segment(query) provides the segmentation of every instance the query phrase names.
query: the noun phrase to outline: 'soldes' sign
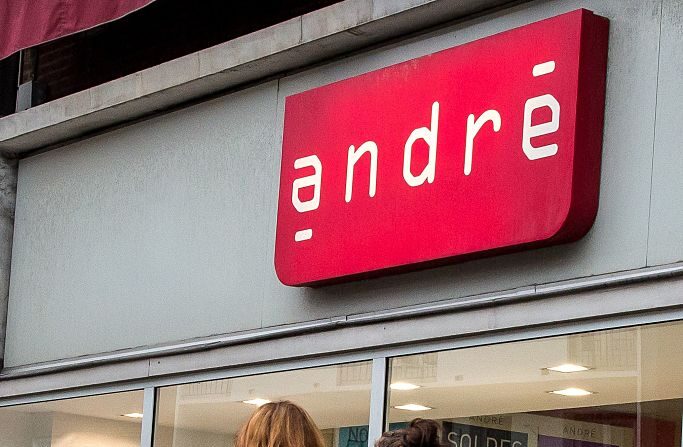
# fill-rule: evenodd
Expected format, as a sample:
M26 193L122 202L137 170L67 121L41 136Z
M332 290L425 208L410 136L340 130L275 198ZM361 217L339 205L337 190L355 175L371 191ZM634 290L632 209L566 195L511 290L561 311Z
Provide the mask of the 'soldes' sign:
M579 239L589 230L595 218L598 202L608 34L608 21L585 10L579 10L286 98L275 257L277 275L285 285L314 285L418 267L501 251L560 243Z

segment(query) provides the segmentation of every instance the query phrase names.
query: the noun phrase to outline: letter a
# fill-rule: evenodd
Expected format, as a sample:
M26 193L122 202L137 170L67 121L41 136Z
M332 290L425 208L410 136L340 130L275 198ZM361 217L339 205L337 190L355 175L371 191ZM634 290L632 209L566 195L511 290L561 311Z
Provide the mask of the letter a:
M409 137L405 144L404 153L403 175L407 184L413 187L420 186L426 181L431 184L434 180L435 172L438 129L439 103L435 101L432 106L431 125L431 129L423 127L414 130ZM416 176L412 175L411 168L412 149L414 144L418 139L423 139L427 144L429 148L429 156L428 163L420 174Z
M312 155L295 160L294 165L295 169L300 169L306 167L313 167L315 171L314 174L301 178L297 178L293 183L292 198L292 202L296 210L301 213L314 210L319 207L320 199L321 180L322 170L322 165L319 159L316 155ZM299 189L314 186L314 194L312 199L302 202L299 197Z

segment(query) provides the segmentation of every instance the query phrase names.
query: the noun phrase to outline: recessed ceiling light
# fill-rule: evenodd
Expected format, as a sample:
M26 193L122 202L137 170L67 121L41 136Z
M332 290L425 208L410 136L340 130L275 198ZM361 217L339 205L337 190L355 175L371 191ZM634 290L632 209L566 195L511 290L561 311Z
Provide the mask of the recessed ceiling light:
M426 406L425 406L418 404L406 404L404 405L394 406L395 409L411 411L424 411L433 409L433 408Z
M561 390L550 391L551 394L563 395L564 396L577 397L591 395L597 393L578 388L571 387Z
M131 418L141 419L144 415L142 413L132 412L134 413L130 413L121 415L121 416Z
M251 405L259 406L259 407L263 405L272 402L269 400L260 398L256 398L254 399L246 400L242 401L243 403Z
M545 369L552 371L564 373L569 373L586 371L592 369L581 365L566 363L568 364L557 365L559 366L549 367Z
M405 382L395 382L390 385L391 390L398 390L405 391L412 390L420 388L420 386L418 385L413 384Z

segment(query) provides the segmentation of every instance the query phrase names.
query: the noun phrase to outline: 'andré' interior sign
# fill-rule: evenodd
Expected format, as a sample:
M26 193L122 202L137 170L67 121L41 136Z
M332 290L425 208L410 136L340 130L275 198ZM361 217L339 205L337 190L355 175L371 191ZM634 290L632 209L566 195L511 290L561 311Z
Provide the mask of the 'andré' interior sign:
M314 285L413 268L496 252L567 242L580 238L590 229L597 211L600 169L608 32L608 20L585 10L579 10L288 97L286 97L275 257L276 274L285 285Z

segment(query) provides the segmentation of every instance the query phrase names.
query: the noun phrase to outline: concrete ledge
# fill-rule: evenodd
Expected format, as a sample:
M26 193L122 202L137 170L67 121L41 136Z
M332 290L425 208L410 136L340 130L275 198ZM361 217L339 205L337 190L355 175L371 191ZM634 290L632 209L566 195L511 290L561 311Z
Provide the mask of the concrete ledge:
M56 370L48 365L4 369L0 377L0 406L13 404L29 395L35 395L37 400L67 391L87 387L125 386L137 388L220 378L230 375L252 374L261 367L263 373L278 368L300 368L307 362L326 357L334 363L367 359L377 355L393 356L479 345L683 319L683 262L669 265L520 288L498 293L443 301L426 305L405 307L388 312L344 316L309 322L303 328L294 326L274 328L260 337L246 333L230 338L187 342L172 352L159 347L152 347L138 353L120 352L106 364L99 364L102 358L83 358L67 366L71 369Z
M15 156L68 141L102 129L143 117L192 100L267 78L415 31L460 18L512 2L508 0L348 0L221 44L0 119L0 152Z

